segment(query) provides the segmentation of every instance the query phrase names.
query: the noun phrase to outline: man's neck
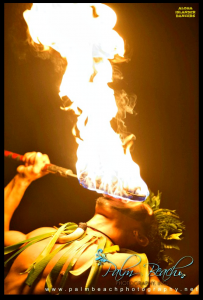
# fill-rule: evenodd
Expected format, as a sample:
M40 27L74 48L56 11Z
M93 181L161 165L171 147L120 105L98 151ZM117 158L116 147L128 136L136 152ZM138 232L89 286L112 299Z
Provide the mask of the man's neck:
M106 226L108 227L110 223L110 222L108 218L104 216L99 214L95 214L87 223L87 225L88 225L98 230L101 230L101 228L105 228Z
M91 219L87 222L87 226L89 226L89 227L97 230L103 233L109 237L111 240L111 236L110 234L112 230L112 223L110 219L104 216L99 214L95 214L92 219Z

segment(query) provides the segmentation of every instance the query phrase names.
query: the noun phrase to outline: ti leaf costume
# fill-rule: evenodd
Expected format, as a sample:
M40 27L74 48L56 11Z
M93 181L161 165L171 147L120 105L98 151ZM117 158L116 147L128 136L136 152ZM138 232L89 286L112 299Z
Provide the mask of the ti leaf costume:
M5 261L4 266L6 267L9 262L28 247L39 241L52 237L52 238L38 257L28 269L23 273L29 273L25 282L28 286L32 286L46 267L49 262L60 250L65 248L70 245L64 253L59 259L46 278L45 287L51 292L54 285L61 270L67 259L71 259L64 273L60 282L59 289L61 294L66 283L70 272L73 276L78 276L90 268L89 275L86 282L85 288L90 290L91 288L96 286L97 281L102 268L102 264L97 262L95 259L96 252L89 261L88 261L79 268L75 270L71 271L80 256L86 248L97 241L98 241L97 250L101 249L104 254L117 252L121 249L116 245L111 246L112 243L104 236L92 233L84 233L80 238L68 242L61 245L53 251L51 251L58 238L61 233L71 234L78 226L77 224L68 222L64 224L55 232L46 233L23 241L14 245L10 246L4 248L4 255L14 252L14 253L10 258ZM141 257L140 268L141 274L141 284L143 287L148 285L148 276L147 268L143 265L149 263L145 254L139 254ZM136 254L138 253L125 249L125 253Z

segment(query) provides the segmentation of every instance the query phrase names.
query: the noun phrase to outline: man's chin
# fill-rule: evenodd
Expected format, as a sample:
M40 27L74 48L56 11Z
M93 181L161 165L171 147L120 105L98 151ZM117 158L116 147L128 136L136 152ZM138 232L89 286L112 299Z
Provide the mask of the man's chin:
M123 203L129 203L130 201L131 200L120 198L118 196L118 198L115 196L110 195L106 194L107 195L103 194L103 197L108 199L111 200L118 202L119 201Z
M101 205L106 205L110 206L114 203L118 202L118 199L116 199L110 196L103 195L103 196L96 199L96 204Z
M126 200L119 198L114 197L111 195L109 195L103 194L103 197L99 197L96 201L97 204L102 205L106 205L114 207L116 206L117 207L124 207L128 205L131 201L126 199Z

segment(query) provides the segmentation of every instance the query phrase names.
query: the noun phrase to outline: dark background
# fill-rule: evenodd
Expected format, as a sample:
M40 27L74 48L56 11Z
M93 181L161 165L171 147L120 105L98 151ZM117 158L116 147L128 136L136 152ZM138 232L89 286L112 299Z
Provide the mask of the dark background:
M193 256L194 264L182 270L187 276L183 279L177 277L169 279L166 284L183 292L184 288L194 288L199 282L198 274L199 262L198 248L199 244L199 208L198 177L199 154L198 150L199 68L199 24L198 3L120 3L109 4L116 12L118 20L115 28L127 43L127 47L132 56L131 61L121 66L124 76L123 86L136 94L138 98L135 109L136 115L128 116L126 122L129 131L135 134L136 139L132 153L133 159L140 167L142 177L150 189L156 194L158 190L162 192L162 200L161 207L175 209L185 223L186 227L185 239L180 242L181 251L175 250L167 251L173 256L175 263L184 256ZM71 131L75 119L72 113L60 110L61 101L58 95L60 82L62 77L62 71L57 71L52 61L39 58L26 43L26 25L22 16L23 11L31 4L16 3L18 4L5 3L4 8L5 25L4 52L4 89L5 94L4 107L5 149L11 151L22 154L32 151L38 151L48 154L52 163L75 170L77 144L72 136ZM11 229L17 230L27 233L41 226L57 226L59 222L71 221L75 222L86 221L92 217L94 213L95 200L99 194L82 188L74 178L65 178L49 175L33 183L26 192L22 201L14 215L11 222ZM16 173L17 162L5 158L4 185L8 183ZM196 12L196 18L175 18L175 12L180 6L192 7ZM189 263L190 259L186 259L182 265Z

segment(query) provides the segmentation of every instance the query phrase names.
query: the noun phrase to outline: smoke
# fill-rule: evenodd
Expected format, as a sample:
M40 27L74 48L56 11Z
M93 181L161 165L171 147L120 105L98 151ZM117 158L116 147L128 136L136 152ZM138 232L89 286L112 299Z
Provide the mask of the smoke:
M58 73L64 74L68 64L66 58L62 57L57 51L50 47L47 50L42 44L38 44L34 43L30 37L28 35L27 42L29 45L33 55L34 56L44 60L50 60L52 63L55 71Z
M132 114L134 114L134 108L136 104L136 102L137 96L133 94L129 95L126 91L122 89L121 91L115 91L115 94L114 92L116 103L118 108L118 112L115 118L117 122L117 132L118 132L123 143L123 145L125 145L127 140L126 141L127 136L129 141L129 134L130 134L127 130L127 126L125 125L125 121L127 113ZM136 138L135 137L135 136L131 134L131 140Z
M127 116L127 112L129 114L135 114L134 108L135 108L137 97L134 93L127 93L122 87L120 90L116 89L114 89L114 94L118 111L114 121L112 122L112 126L117 133L119 133L124 148L131 142L135 139L135 135L134 135L127 131L127 127L125 123L125 120ZM128 63L131 59L133 53L131 48L129 48L129 45L125 46L125 53L124 57L120 57L117 55L113 58L115 59L110 60L112 66L113 72L113 81L119 82L119 86L121 86L120 81L124 79L123 73L122 72L120 68L120 65L124 63Z

